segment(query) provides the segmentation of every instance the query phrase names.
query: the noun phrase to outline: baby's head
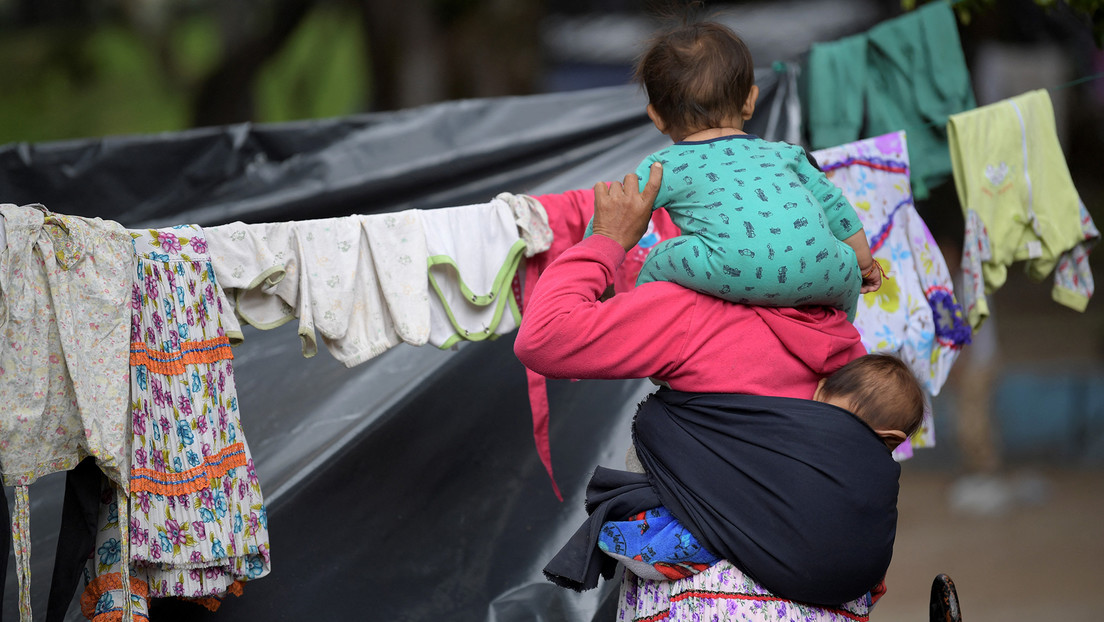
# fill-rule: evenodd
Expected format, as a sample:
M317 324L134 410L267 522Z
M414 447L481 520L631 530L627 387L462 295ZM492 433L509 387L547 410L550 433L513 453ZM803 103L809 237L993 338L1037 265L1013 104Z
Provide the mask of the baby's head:
M661 131L677 141L704 129L727 127L742 129L743 122L751 117L758 91L754 84L754 68L751 54L747 46L731 29L714 22L702 22L682 25L656 35L639 61L635 73L636 79L643 84L649 100L649 115Z
M920 384L910 369L896 356L885 354L868 354L852 361L820 382L814 395L814 400L833 404L852 412L871 427L892 450L919 428L922 422L925 400Z

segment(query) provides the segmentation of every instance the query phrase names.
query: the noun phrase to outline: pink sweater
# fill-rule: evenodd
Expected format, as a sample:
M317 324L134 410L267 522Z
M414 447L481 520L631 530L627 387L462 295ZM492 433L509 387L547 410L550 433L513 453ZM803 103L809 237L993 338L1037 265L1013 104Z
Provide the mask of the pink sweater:
M778 308L739 305L664 282L649 283L598 302L626 254L619 244L606 236L594 235L562 253L542 274L527 305L515 343L515 354L528 368L548 377L616 379L653 377L680 391L758 394L810 399L820 378L865 353L857 332L841 310L820 307Z

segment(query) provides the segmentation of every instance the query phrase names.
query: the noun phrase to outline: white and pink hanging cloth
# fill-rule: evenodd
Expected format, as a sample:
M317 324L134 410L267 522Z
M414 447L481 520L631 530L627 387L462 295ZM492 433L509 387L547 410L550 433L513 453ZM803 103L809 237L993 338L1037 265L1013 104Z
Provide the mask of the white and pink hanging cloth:
M971 331L955 298L950 272L939 248L915 207L909 181L909 161L904 131L811 152L831 181L842 189L862 222L874 257L889 276L878 291L861 296L855 322L865 345L870 352L892 352L898 354L916 374L929 394L938 394L962 346L970 342ZM935 442L929 413L924 427L912 440L912 447L929 446Z

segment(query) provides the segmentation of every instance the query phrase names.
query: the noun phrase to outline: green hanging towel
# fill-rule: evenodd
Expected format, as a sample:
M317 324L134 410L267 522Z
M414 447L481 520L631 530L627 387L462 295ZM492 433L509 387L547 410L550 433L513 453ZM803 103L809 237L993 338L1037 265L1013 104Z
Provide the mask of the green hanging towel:
M852 142L860 137L863 125L865 90L867 78L867 34L862 34L845 38L834 42L815 44L811 47L807 68L808 84L807 101L803 107L807 112L810 141L813 149L833 147Z
M818 149L901 130L907 133L914 196L919 199L927 198L930 187L945 180L951 171L945 126L950 115L974 108L976 104L959 38L953 11L946 2L933 2L897 18L879 24L866 33L831 43L815 45L810 49L808 86L809 130L813 149ZM863 121L856 130L856 110Z

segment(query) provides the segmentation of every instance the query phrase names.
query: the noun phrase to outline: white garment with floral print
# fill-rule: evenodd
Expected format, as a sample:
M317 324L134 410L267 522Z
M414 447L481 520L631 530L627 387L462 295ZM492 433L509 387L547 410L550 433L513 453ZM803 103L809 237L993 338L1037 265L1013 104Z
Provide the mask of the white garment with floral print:
M138 263L129 307L132 313L130 362L131 366L133 460L132 464L129 533L134 578L148 586L149 597L178 596L198 598L220 595L239 588L236 582L265 576L270 570L267 518L257 475L240 424L229 342L219 317L228 303L215 280L202 231L193 225L168 229L131 232ZM119 560L110 554L119 531L111 526L111 509L106 505L101 515L101 530L85 600L95 603L118 584Z
M622 580L616 622L690 621L791 622L864 622L869 619L872 598L868 595L836 607L820 607L798 603L776 597L725 559L699 573L683 579L659 581L640 578L625 570Z
M126 230L114 222L47 213L39 206L0 205L6 222L7 245L0 255L0 305L3 339L0 343L0 401L4 406L0 424L0 455L5 485L28 485L43 475L73 468L86 456L95 456L100 467L116 484L126 488L130 448L126 439L129 383L128 313L126 307L135 260Z
M304 357L316 355L318 336L331 354L348 367L363 363L401 342L423 346L429 337L430 316L426 267L426 239L416 209L398 213L252 225L238 222L205 229L211 244L212 261L217 277L234 301L234 310L243 321L262 329L272 329L298 317Z
M909 182L909 162L904 131L817 151L812 153L833 183L839 186L855 208L867 234L873 256L887 273L879 290L860 297L855 323L869 352L896 352L916 374L929 394L938 394L963 344L969 343L971 331L955 298L950 273L936 242L915 208ZM934 445L930 413L926 413L924 428L910 439L914 448Z
M290 232L293 222L252 224L234 222L228 224L204 228L203 235L208 242L211 261L218 282L233 303L229 311L243 322L263 330L274 329L295 318L294 303L297 297L299 260Z
M128 399L129 354L126 305L135 259L127 231L114 222L51 213L41 205L19 206L7 204L0 206L5 228L5 243L0 255L0 398L4 414L0 419L0 456L5 484L17 486L12 535L20 593L20 619L30 621L30 554L28 485L43 475L73 468L86 456L94 456L100 469L112 480L118 495L108 497L124 507L129 474Z
M532 257L537 254L547 251L551 246L554 237L545 208L535 197L524 194L514 194L507 192L499 193L495 198L506 202L513 210L520 237L526 243L525 257Z

